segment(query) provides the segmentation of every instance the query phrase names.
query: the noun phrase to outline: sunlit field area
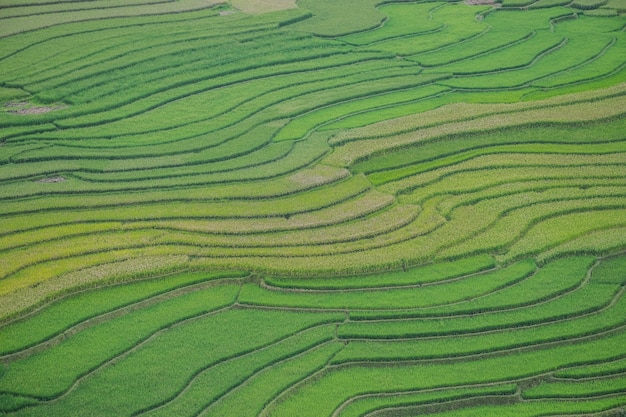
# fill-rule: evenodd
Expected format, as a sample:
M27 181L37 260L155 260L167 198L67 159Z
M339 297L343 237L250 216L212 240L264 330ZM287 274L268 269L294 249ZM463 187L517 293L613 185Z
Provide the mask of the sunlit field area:
M0 416L74 416L377 417L626 416L626 0L477 0L453 1L315 0L0 0Z

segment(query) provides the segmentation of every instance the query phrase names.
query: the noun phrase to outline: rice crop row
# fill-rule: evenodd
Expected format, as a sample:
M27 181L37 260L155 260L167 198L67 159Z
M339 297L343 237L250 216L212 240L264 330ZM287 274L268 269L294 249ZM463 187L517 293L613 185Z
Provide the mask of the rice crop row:
M591 397L604 395L608 394L623 393L626 388L626 377L617 377L599 378L592 381L576 382L560 382L558 381L545 383L531 389L525 390L523 393L524 398L557 398L580 397Z
M521 86L532 85L538 80L564 73L570 75L568 71L587 64L594 68L593 61L600 57L605 49L611 48L614 41L610 39L600 39L596 42L586 42L582 39L564 41L557 46L542 53L526 67L522 67L525 71L515 70L513 74L502 70L496 74L483 74L465 78L457 78L445 83L456 88L488 89L495 88L512 88ZM578 53L576 54L569 53L574 50ZM588 67L585 72L591 73Z
M475 191L507 183L533 180L577 178L581 180L588 178L605 178L609 180L622 177L621 161L623 160L623 152L613 154L601 155L567 154L487 154L437 169L423 172L385 184L380 188L387 192L411 195L406 201L419 201L428 196L444 194L444 190L450 193L465 191ZM470 180L476 180L481 170L498 169L504 176L497 178L487 178L472 184ZM555 166L551 174L546 174L550 166ZM423 187L418 192L417 187Z
M620 226L622 221L618 213L623 203L618 200L609 201L591 196L589 201L572 198L566 198L552 197L551 201L540 201L553 193L542 196L524 193L508 198L504 197L493 200L491 204L481 203L460 209L453 214L453 219L458 219L462 216L488 207L495 209L491 216L486 216L482 224L483 229L470 240L463 243L464 249L470 252L474 249L490 247L514 257L525 250L516 242L521 238L527 245L534 234L536 240L532 242L538 245L534 250L540 251L544 245L551 246L597 229L601 230L610 227ZM496 208L497 203L505 205L525 198L529 200L520 205L516 204L503 212ZM582 219L583 215L577 213L586 213L588 220L577 225L581 228L576 231L571 229L574 221ZM537 236L537 232L542 233L556 232L553 236L543 241ZM554 226L554 222L564 227L569 224L569 229L560 229L557 233ZM450 250L448 254L457 252L457 250ZM596 225L592 219L600 221ZM562 220L557 220L559 216L563 216ZM591 207L595 202L598 206ZM537 196L541 200L534 200ZM512 250L511 246L517 247Z
M426 309L409 309L386 312L382 311L374 312L356 312L350 316L356 320L375 319L388 317L393 318L412 317L447 316L481 313L515 308L539 304L543 301L549 300L577 289L585 282L587 272L593 262L592 258L583 256L558 259L545 265L534 274L529 276L523 281L523 285L514 285L473 299L469 298L453 305L441 306L433 306ZM527 262L521 262L517 266L528 265ZM555 277L559 277L558 281Z
M42 397L50 397L57 396L71 387L72 383L83 374L105 362L109 358L114 357L149 337L154 332L180 321L218 309L232 303L238 291L238 285L224 285L219 287L217 292L213 289L195 292L188 295L183 295L183 300L168 300L147 309L141 310L84 330L73 337L68 342L57 345L45 351L26 358L14 361L4 375L5 384L0 388L4 391ZM64 358L73 357L72 365L64 367L62 372L51 370ZM84 349L96 340L101 340L99 351Z
M361 176L355 176L320 188L281 197L281 207L276 207L275 199L261 199L242 202L237 212L226 208L228 201L178 201L174 200L170 204L162 205L158 204L158 200L152 203L148 201L144 207L128 204L120 208L105 206L96 211L77 207L76 211L55 214L56 221L51 224L44 214L40 216L15 215L5 219L4 233L26 230L45 226L92 221L139 220L187 218L255 218L288 216L331 206L350 199L362 194L370 188L369 183ZM154 209L148 211L152 214L147 215L145 206L153 205ZM39 222L34 218L39 216Z
M242 304L260 305L339 309L396 309L412 307L429 307L441 304L448 304L483 295L512 285L524 279L534 272L534 264L527 262L521 262L503 270L474 276L470 279L413 288L373 290L364 291L295 293L287 291L268 291L251 284L243 286L239 299Z
M3 263L3 274L5 278L27 267L43 262L100 253L105 257L107 251L127 249L156 247L162 245L186 246L199 249L204 248L204 253L209 254L220 248L226 253L230 252L237 257L260 252L275 253L282 245L272 249L272 245L279 237L268 236L249 239L244 237L240 238L236 235L230 237L208 236L198 233L179 233L162 228L155 224L148 228L136 227L130 228L113 225L115 229L103 230L97 235L80 234L64 237L62 241L58 238L36 244L31 242L27 255L24 247L16 247L4 253L11 253L16 255L11 262ZM338 236L330 239L330 243L345 240L346 251L350 249L353 239L362 240L365 247L377 244L377 240L369 240L372 235L389 233L388 226L397 220L385 219L384 215L379 215L370 221L364 220L365 224L370 223L373 227L377 222L381 222L378 232L363 233L358 230L358 225L346 226L345 231L341 233L341 227L337 227ZM307 233L294 233L293 238L296 246L292 249L281 248L284 257L289 253L314 252L315 247L299 249L298 245L306 244ZM379 198L374 210L378 210L391 202L388 198L383 200ZM78 212L68 213L67 221L76 224ZM16 278L3 282L5 288L11 288ZM307 235L318 234L322 242L329 240L321 234L313 231ZM92 220L86 219L82 221L90 222L98 219L92 218L96 213L88 213ZM304 208L303 201L297 203L298 210ZM33 223L27 221L25 225L33 230ZM212 206L205 203L197 206L206 208ZM191 208L191 203L183 204L187 210ZM356 204L362 204L364 200L358 198ZM334 249L321 247L324 252ZM408 222L413 217L409 211ZM71 227L65 227L69 232L73 231ZM171 208L164 207L169 214ZM62 247L58 246L60 241L64 243ZM268 202L271 207L276 202ZM259 249L254 249L256 245L261 245ZM229 215L223 218L235 218ZM160 220L168 220L167 216ZM107 215L102 210L101 215Z
M185 0L187 1L173 3L165 6L161 3L152 4L149 2L143 2L115 8L104 8L100 7L94 10L84 9L79 9L66 14L66 6L60 11L56 13L49 13L40 15L30 16L17 16L11 18L11 24L5 26L5 29L0 32L0 36L6 37L7 36L48 27L58 25L89 20L100 20L104 18L123 17L131 16L158 15L204 9L217 3L209 3L197 0Z
M280 407L275 410L274 415L279 416L291 415L297 409L301 416L332 415L333 411L347 400L360 395L378 392L400 392L410 390L421 390L459 385L510 381L548 372L556 368L574 365L582 362L614 357L622 349L618 347L623 341L623 335L613 334L601 338L585 340L574 344L562 344L500 356L485 358L479 357L464 361L456 361L445 363L425 363L413 362L393 364L361 363L347 364L332 368L322 377L301 388L298 396L294 396L281 403ZM585 411L583 402L578 401L567 403L568 409ZM614 406L623 404L625 400L621 397L616 397L611 400L603 400Z
M264 280L270 286L283 288L328 290L355 289L412 285L448 280L493 268L495 264L491 257L483 255L455 261L424 266L418 270L414 270L371 275L355 280L351 277L328 278L324 279L319 278L299 279L276 277L269 277Z
M361 339L366 340L416 338L439 336L455 337L459 335L501 330L509 330L513 328L548 323L564 319L570 319L586 314L593 314L611 303L619 288L615 286L596 285L592 283L585 283L584 285L562 295L558 295L553 298L524 306L512 307L505 311L487 309L470 311L453 316L438 316L441 312L429 316L429 311L398 311L395 315L382 312L379 319L377 314L357 312L351 315L351 321L342 326L339 333L340 337L347 339Z
M365 395L351 399L340 406L334 414L343 417L356 417L364 415L368 413L372 415L385 415L386 412L397 412L404 411L413 406L414 407L422 404L443 403L454 400L478 398L485 396L501 396L515 394L517 387L513 384L495 384L491 385L463 388L434 390L430 392L408 392L386 393Z
M289 148L290 152L283 156L279 155L275 164L273 160L259 165L245 166L238 170L231 171L227 170L201 175L147 180L147 184L138 181L114 182L110 183L82 181L76 176L59 182L52 187L45 181L33 181L9 182L4 188L3 198L18 198L42 195L75 194L83 192L147 191L159 189L171 189L185 187L189 187L271 179L290 174L306 168L315 162L329 150L325 142L326 136L322 135L317 135L309 141L300 142Z
M151 4L151 1L142 0L128 1L130 2L113 1L109 3L87 2L81 2L68 8L61 5L55 4L55 2L50 2L50 4L41 4L43 3L29 5L28 3L21 5L21 8L19 3L14 5L8 4L4 5L0 12L0 16L3 18L28 15L31 14L39 14L62 11L66 12L96 8L109 7L119 7L123 5Z
M548 51L552 51L561 45L563 39L550 32L544 31L540 31L525 40L500 51L493 51L489 54L490 60L485 60L480 57L442 66L436 66L437 71L443 70L451 72L457 76L465 76L474 75L482 73L499 72L529 66L535 61L537 57Z
M305 0L299 5L302 9L313 12L312 18L300 22L295 25L296 30L302 30L326 37L332 37L355 33L365 30L378 27L384 19L384 15L374 7L381 2L378 0L368 0L364 2L356 0L342 0L338 2L327 0L319 1ZM346 15L350 11L350 18Z
M148 408L137 413L138 415L161 416L194 412L199 413L226 396L235 397L236 390L261 373L270 371L274 364L287 361L291 359L309 363L316 367L313 358L306 360L303 356L323 356L323 352L317 353L311 349L319 348L321 344L332 339L334 325L323 325L306 330L266 347L215 365L199 372L179 393L155 407ZM328 347L321 347L321 351L333 349ZM215 384L218 379L220 384ZM248 399L254 401L254 397Z
M457 103L451 102L441 108L430 111L424 115L418 114L408 115L394 120L382 121L350 131L339 132L330 143L334 145L341 145L351 141L395 136L412 131L421 130L434 126L480 118L492 115L505 115L509 113L522 113L528 110L559 107L566 105L571 105L593 101L599 104L604 99L613 97L623 94L626 86L622 83L589 91L583 90L562 95L538 100L519 101L520 96L509 102L505 98L514 92L508 91L498 95L494 95L483 92L477 92L473 95L466 92L465 97L475 97L477 101L473 100L467 103ZM530 91L526 91L527 95L532 95ZM487 100L494 96L494 101Z
M140 221L123 224L119 222L98 222L74 223L55 227L37 228L24 232L17 232L2 239L3 250L22 250L29 244L53 244L67 238L83 238L94 233L109 234L117 232L129 232L140 230L160 230L164 234L168 232L189 232L191 236L205 234L205 238L241 240L246 235L257 240L262 239L273 240L271 233L300 231L292 234L292 239L303 239L299 236L318 235L318 239L333 240L323 236L325 229L331 227L345 228L347 232L353 233L354 223L385 224L397 224L401 227L404 223L413 221L416 214L415 208L397 206L386 210L392 202L388 197L376 192L370 192L358 198L314 212L293 215L288 218L283 217L263 219L227 219L210 221L202 220L183 220ZM400 219L388 218L393 214L403 215ZM367 235L372 232L358 232ZM270 235L263 236L266 232Z
M572 13L568 9L551 8L545 9L520 11L516 10L502 10L495 13L484 13L482 21L488 26L484 33L474 38L429 52L419 54L411 58L428 67L437 67L451 63L462 62L470 58L474 62L478 62L478 58L482 56L485 64L502 65L508 61L498 61L492 53L517 48L519 44L529 44L525 49L531 48L536 41L535 37L540 33L550 28L550 23L554 18L567 13ZM548 37L544 33L540 37ZM553 39L557 38L554 34Z
M447 416L460 416L464 417L475 416L488 416L513 415L523 417L537 416L543 414L548 410L556 415L561 414L578 414L591 415L601 413L620 413L623 409L624 403L624 399L619 396L610 398L591 400L581 400L574 402L566 402L558 399L554 400L545 400L522 402L511 405L506 405L496 404L488 406L470 406L462 410L448 411L443 411L431 414L434 416L442 417Z
M444 78L440 76L430 77L426 76L421 78L414 77L410 84L396 88L385 88L378 92L370 90L374 87L370 82L368 88L373 95L364 99L351 99L311 112L306 113L293 120L276 135L275 140L292 140L305 137L307 133L315 128L339 119L358 113L372 111L383 106L394 107L399 103L410 102L422 100L432 94L433 88L428 88L433 81ZM441 92L441 88L434 88L437 93Z
M212 274L190 273L156 280L140 281L132 284L112 286L95 292L90 291L68 297L47 306L32 317L11 322L0 329L2 335L1 339L0 354L5 355L23 349L59 334L82 322L115 310L143 301L155 298L162 294L186 287L191 289L194 284L225 278L242 278L244 273L216 273Z
M47 197L40 197L38 209L34 210L32 204L26 199L5 199L2 212L6 215L50 210L92 208L120 205L120 206L145 203L193 201L239 200L244 199L254 200L275 198L300 193L319 186L329 185L346 178L349 174L346 170L320 165L307 169L303 169L288 175L266 180L258 180L256 189L251 189L243 184L236 182L206 186L211 189L210 195L196 187L187 188L184 192L175 188L150 191L146 190L139 194L110 193L104 196L93 193L46 193Z
M539 345L553 341L565 340L603 332L623 325L624 309L624 298L622 297L612 306L603 311L594 313L591 317L576 317L555 322L524 327L508 328L503 330L491 331L485 334L455 335L451 337L437 337L426 340L422 338L406 339L402 338L380 341L353 341L338 355L333 360L337 363L356 361L374 361L390 359L397 360L409 360L456 357L480 353L480 354L529 346Z
M538 153L584 154L607 153L617 153L622 151L623 128L624 122L622 118L600 124L571 126L566 136L561 126L535 126L523 130L508 128L494 131L444 137L378 156L353 165L355 171L370 173L404 167L408 175L411 171L408 166L428 162L421 170L422 171L444 166L445 162L456 163L484 154L495 153L521 153L525 152ZM587 142L593 132L601 133L593 143ZM419 172L420 168L414 167L413 172ZM576 146L566 146L566 144L576 144ZM603 131L598 132L600 125ZM390 172L389 177L394 178Z
M624 122L620 120L610 121L603 124L602 136L597 138L593 146L583 141L589 138L589 133L595 130L596 126L581 127L571 130L567 137L556 132L562 131L557 126L533 127L526 129L521 133L513 129L505 129L471 135L445 137L369 159L355 165L354 169L359 172L377 173L369 177L376 183L387 182L417 173L459 163L483 155L495 153L511 153L520 154L526 152L536 154L575 154L614 153L623 152L622 130ZM549 143L542 142L550 139Z
M555 377L566 379L583 379L623 373L625 371L626 359L617 359L619 360L610 361L597 364L578 367L568 369L555 373Z
M339 333L341 337L348 339L387 339L414 338L436 336L449 336L525 326L546 323L566 318L574 318L580 315L595 312L609 304L618 290L619 286L595 285L595 281L590 281L583 286L561 296L549 300L543 303L532 304L528 306L514 308L506 311L488 310L482 313L478 310L470 315L460 315L447 317L437 316L428 317L425 311L425 317L402 320L394 319L390 314L388 318L375 319L373 313L369 320L360 320L368 316L351 315L351 321L342 326Z
M345 166L366 159L372 155L380 154L386 151L404 147L436 138L463 132L469 133L479 131L491 130L508 126L518 126L554 123L577 123L620 116L622 112L619 105L621 98L603 100L598 103L584 103L567 106L554 106L549 109L518 111L513 114L500 114L474 118L467 121L457 121L449 123L441 123L435 126L397 135L391 135L384 141L373 139L365 139L346 143L336 149L332 156L328 158L328 163ZM449 119L450 115L444 117Z
M486 24L475 18L478 13L488 11L488 7L480 6L473 8L469 8L459 4L448 3L432 11L432 22L439 23L444 27L439 31L428 31L422 33L418 30L410 36L389 39L375 44L376 49L395 53L401 56L412 56L424 52L435 50L439 48L447 47L479 35L486 29Z
M382 5L378 10L387 16L381 27L373 30L361 32L345 36L340 39L346 42L355 45L369 45L389 39L413 35L420 32L429 32L435 30L441 30L444 25L440 22L432 21L433 14L438 8L443 7L444 3L408 3L406 4L392 4Z
M353 358L361 342L352 342L346 347L340 344L330 344L323 348L314 348L315 344L328 339L332 334L331 327L325 326L308 331L294 330L303 324L294 323L295 315L301 315L303 320L297 323L316 323L332 320L338 323L342 320L343 314L317 314L302 316L303 313L287 313L281 309L274 311L250 308L241 310L241 319L250 326L257 326L256 320L267 323L266 318L258 316L270 314L274 317L273 322L279 317L284 317L290 324L290 330L285 328L284 324L275 328L284 331L290 331L293 336L283 336L283 341L273 342L263 347L258 347L233 356L229 356L225 361L219 361L199 366L197 359L186 357L184 361L193 367L188 370L194 372L192 378L187 383L189 388L179 391L184 387L178 384L179 395L163 386L156 389L160 395L142 395L141 399L134 395L122 395L118 406L112 408L106 413L115 413L123 407L127 410L133 409L144 414L166 414L174 410L181 412L202 412L208 415L223 413L227 414L236 409L241 402L236 400L240 395L249 396L249 405L259 401L254 408L255 414L261 410L269 414L280 413L293 396L289 388L298 381L306 388L311 383L307 377L318 370L326 368L329 359L336 363L341 363L347 358ZM103 366L97 367L98 371L88 379L83 380L80 375L67 370L64 379L54 378L55 383L49 382L45 385L41 382L33 387L32 382L26 383L23 388L18 388L22 385L13 385L10 391L4 390L15 398L26 395L48 396L53 395L58 395L63 384L59 384L66 379L65 386L74 378L78 378L79 385L68 394L61 396L59 400L49 403L41 403L41 407L29 407L21 409L29 415L37 415L41 412L52 415L69 410L88 410L84 406L86 398L92 398L93 393L100 392L102 383L111 385L116 378L124 378L134 365L138 369L150 369L149 361L161 361L159 354L161 350L155 346L162 343L169 344L181 339L181 335L207 333L194 331L188 334L189 328L208 325L223 328L219 322L226 319L228 323L233 323L233 317L226 317L232 313L225 312L208 315L198 320L184 321L173 327L166 333L157 332L154 336L139 344L136 353L132 355L123 354L116 360ZM34 362L39 373L46 363L57 363L57 361L50 362L49 358L54 356L56 350L71 349L80 349L80 342L82 335L94 332L93 338L102 331L110 333L109 325L128 326L130 322L137 323L133 315L142 314L148 314L158 318L156 307L169 304L173 305L180 305L169 300L150 307L145 307L137 313L130 313L127 320L121 318L100 324L72 335L57 347L52 347L45 351L22 360L12 362L10 368L6 369L3 378L16 372L22 379L24 374L21 369L24 366L31 366ZM562 319L558 319L552 324L547 323L527 329L535 338L542 336L536 333L538 328L543 330L547 337L557 337L554 332L548 330L555 326L561 327L567 332L585 331L575 329L583 329L587 320L591 326L596 326L600 322L603 329L611 324L603 318L602 314L611 314L620 304L606 308L605 313L593 314L586 313L586 318L572 316ZM623 261L622 257L604 261L593 269L593 273L597 273L597 277L592 274L592 280L605 281L613 269L612 264ZM590 259L581 259L560 262L567 274L575 275L572 269L577 262L584 271L588 268ZM220 386L211 388L212 394L208 397L204 395L199 395L200 392L206 393L207 384L218 372L226 372L227 377L221 377L220 379L226 378ZM327 372L320 374L322 382L344 369L332 364ZM559 270L556 262L554 268L546 266L540 270L552 278ZM472 359L468 362L461 362L458 366L470 365L476 361L488 364L499 359ZM412 395L405 397L403 403L418 404L428 402L424 400L421 402L416 400L419 396ZM163 397L166 390L171 393L165 395L169 400L149 406L149 402ZM377 396L368 397L372 403L386 403L390 406L397 402L391 401L376 400ZM577 347L589 343L600 343L606 340L610 341L617 336L608 336L597 342L577 342ZM55 304L27 320L38 320L38 315L45 314L59 304ZM477 340L488 338L498 337L498 333L476 335ZM146 389L155 390L156 384L144 385L141 391L133 391L138 395ZM515 370L508 366L497 365L488 369L508 369L515 375ZM217 288L231 288L236 291L239 286L220 285L211 287L213 291ZM537 355L541 356L546 348L542 348L535 354L530 351L523 354L527 356ZM207 290L192 292L187 298L192 299L195 293L198 297L202 293L208 294ZM264 408L268 403L267 398L280 398L281 394L285 398L275 402L269 401L270 407ZM568 345L558 345L548 350L569 349ZM599 352L615 351L609 347L603 350L594 347L597 357ZM605 296L615 292L615 286L606 288ZM415 342L422 349L426 348L425 341L417 342L417 338ZM476 393L488 391L499 392L501 390L477 389ZM245 301L245 291L238 296L240 302ZM358 364L354 366L347 364L352 371L363 366ZM459 396L455 394L448 398L466 398L469 394ZM623 318L623 314L619 313L613 316L619 321ZM538 365L547 358L540 358L533 362ZM79 361L76 366L85 368L86 363ZM370 347L367 354L374 354L377 350ZM91 352L90 361L97 360L97 356ZM399 365L395 369L401 374L404 367ZM463 349L472 349L467 343L462 343ZM472 281L476 279L470 276L466 276L463 280ZM568 320L579 327L574 328L567 324ZM523 335L525 331L521 327L516 334ZM171 314L162 313L164 317L168 315L168 320L173 320ZM147 320L140 320L141 326L146 326ZM239 326L242 332L246 332L247 326ZM185 336L185 344L191 343L189 337ZM376 372L377 367L367 368L371 372ZM504 331L503 335L511 336L511 331ZM215 337L215 333L210 333L203 337ZM350 293L343 293L342 297L347 299ZM170 352L174 349L173 345L164 351ZM574 360L570 355L558 355ZM394 360L398 360L400 356L393 354ZM197 301L191 300L191 304L198 305ZM298 293L293 293L293 298L298 298ZM443 368L451 365L435 365ZM307 392L300 389L298 395ZM98 295L102 290L98 290L93 295ZM447 343L447 349L452 349L451 345ZM397 395L398 400L406 396ZM298 302L298 306L302 307L304 303ZM534 292L532 288L528 288L528 292ZM503 392L511 392L510 387ZM253 410L247 410L240 410L245 413ZM324 305L317 304L316 309ZM125 289L132 291L132 286ZM238 310L231 310L234 315ZM412 353L416 354L415 349L411 349ZM252 316L256 319L250 323ZM380 393L381 385L376 391ZM395 342L399 343L412 343L410 342ZM19 410L17 415L23 414ZM62 299L61 304L67 301ZM470 393L475 391L469 388ZM558 303L558 298L553 301ZM100 400L95 400L98 405ZM293 355L293 359L287 359ZM507 378L515 378L513 375ZM216 341L210 342L215 345ZM394 378L395 381L402 381ZM40 381L40 377L35 377ZM398 347L401 345L393 344Z

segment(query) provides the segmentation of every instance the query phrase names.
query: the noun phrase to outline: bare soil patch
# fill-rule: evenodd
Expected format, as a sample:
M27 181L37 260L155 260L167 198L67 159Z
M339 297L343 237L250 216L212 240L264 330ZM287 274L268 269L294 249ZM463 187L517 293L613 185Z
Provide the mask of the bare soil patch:
M60 110L68 107L66 106L36 106L38 107L33 107L18 109L20 110L9 111L9 113L20 115L31 115L42 114L50 112L56 110Z
M18 107L24 107L30 105L28 104L30 103L22 101L18 102L13 101L15 102L7 102L5 105L5 107L11 108Z
M34 105L26 101L15 101L13 102L7 102L4 106L8 113L12 114L21 115L33 115L42 114L57 110L61 110L66 108L69 106L60 104L58 105L40 106Z
M36 181L36 182L43 183L58 183L66 181L66 178L59 176L54 177L42 178Z

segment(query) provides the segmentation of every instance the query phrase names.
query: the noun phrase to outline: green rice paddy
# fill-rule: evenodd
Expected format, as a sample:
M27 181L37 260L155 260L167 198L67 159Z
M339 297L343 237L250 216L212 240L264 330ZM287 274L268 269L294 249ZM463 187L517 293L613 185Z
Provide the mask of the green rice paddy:
M621 0L386 1L376 0L155 0L109 1L5 0L0 7L0 416L283 416L287 417L508 416L626 416L626 4Z

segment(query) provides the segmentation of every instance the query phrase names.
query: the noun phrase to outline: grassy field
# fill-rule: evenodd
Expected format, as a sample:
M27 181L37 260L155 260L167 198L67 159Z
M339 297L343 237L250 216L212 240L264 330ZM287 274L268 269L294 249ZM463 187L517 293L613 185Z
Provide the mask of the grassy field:
M626 412L626 4L621 0L386 1L380 0L154 0L106 1L6 0L0 8L0 416L328 416L623 416Z

